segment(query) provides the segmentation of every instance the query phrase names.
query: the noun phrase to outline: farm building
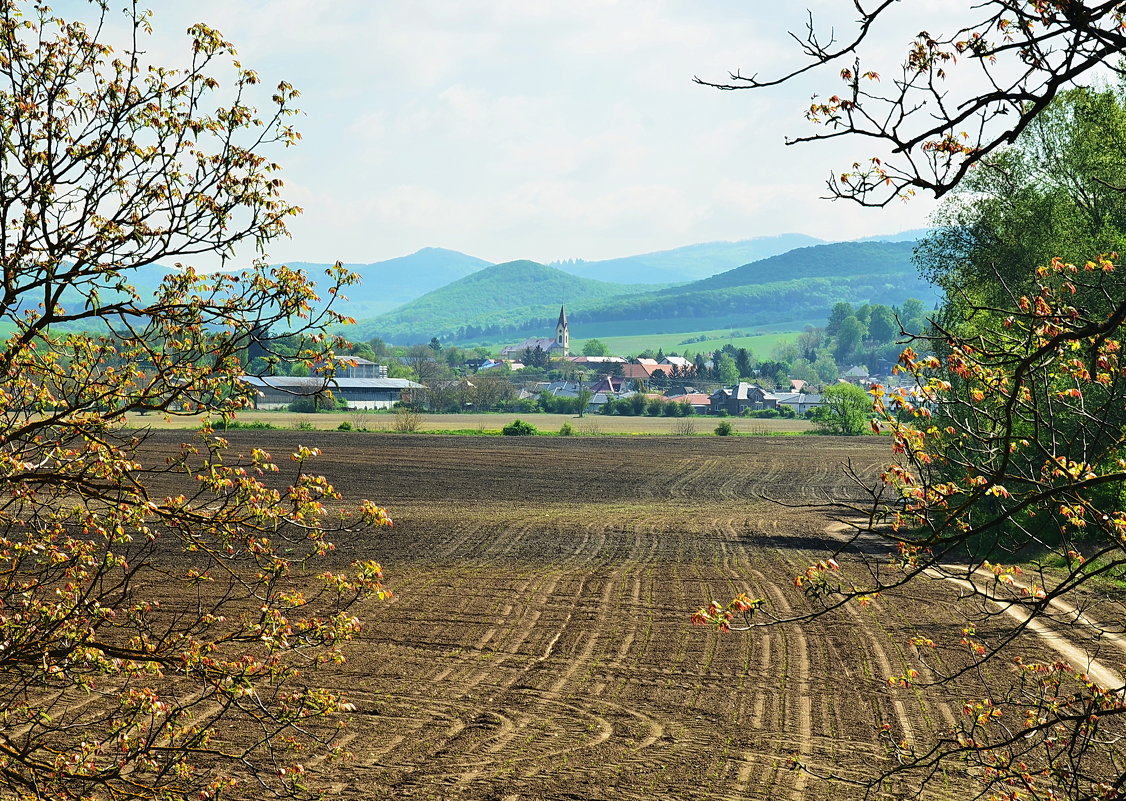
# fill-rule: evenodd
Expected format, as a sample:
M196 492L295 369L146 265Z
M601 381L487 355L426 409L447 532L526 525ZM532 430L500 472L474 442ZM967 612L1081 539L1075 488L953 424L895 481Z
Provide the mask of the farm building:
M799 415L804 415L809 411L823 405L822 395L802 392L781 392L776 394L778 408L789 408Z
M422 385L407 379L391 378L358 378L338 377L327 379L312 377L260 376L244 376L242 380L256 389L255 408L263 410L283 410L299 399L319 396L326 399L330 391L333 398L343 398L349 409L389 409L412 391L426 389Z

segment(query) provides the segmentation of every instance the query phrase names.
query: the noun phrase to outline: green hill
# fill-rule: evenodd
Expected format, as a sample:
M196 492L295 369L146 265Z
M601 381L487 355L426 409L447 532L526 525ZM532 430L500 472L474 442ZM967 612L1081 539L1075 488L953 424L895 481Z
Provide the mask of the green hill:
M574 336L600 336L600 329L619 331L627 320L638 333L689 331L716 328L765 325L826 318L833 304L842 300L851 303L877 302L895 306L912 296L929 304L938 298L935 288L920 277L912 262L914 242L845 242L801 248L747 265L692 283L638 295L582 309L570 315Z
M732 242L725 241L695 244L674 249L614 259L588 262L580 260L557 262L551 264L579 276L620 283L671 283L698 280L746 263L766 258L808 245L818 244L824 241L804 234L789 233Z
M379 318L360 322L359 331L364 336L378 335L393 342L419 342L434 336L450 342L496 342L551 331L561 298L566 300L574 338L681 332L785 324L801 325L808 320L825 319L834 302L899 304L911 296L931 304L938 298L935 289L920 278L912 262L913 242L842 242L800 248L691 283L659 288L588 281L533 262L516 262L487 268Z
M706 292L714 290L816 278L834 279L856 276L917 274L912 262L914 242L867 241L863 242L844 242L797 248L782 254L759 260L673 290L676 294Z
M416 299L392 312L359 322L355 331L363 338L378 336L394 344L427 341L434 336L444 339L461 341L477 338L486 330L514 330L547 326L552 329L561 302L566 302L568 313L615 298L654 289L650 286L616 284L583 278L526 259L487 267Z

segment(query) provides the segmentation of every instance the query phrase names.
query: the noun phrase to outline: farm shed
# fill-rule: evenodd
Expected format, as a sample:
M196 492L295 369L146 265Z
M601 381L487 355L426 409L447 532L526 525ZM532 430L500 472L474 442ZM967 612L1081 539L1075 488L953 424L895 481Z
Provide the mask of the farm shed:
M422 385L407 379L393 378L353 378L337 377L329 380L314 377L258 376L244 376L242 380L256 389L255 408L263 410L275 410L284 409L297 400L324 394L329 391L334 398L343 398L350 409L388 409L413 391L426 389Z

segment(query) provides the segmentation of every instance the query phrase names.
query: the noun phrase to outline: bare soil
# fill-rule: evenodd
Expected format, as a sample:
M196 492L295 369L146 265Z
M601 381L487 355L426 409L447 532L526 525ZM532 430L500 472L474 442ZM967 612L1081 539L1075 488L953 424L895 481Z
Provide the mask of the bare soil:
M328 679L357 705L347 734L350 762L312 766L332 798L523 799L795 799L858 797L861 790L791 770L791 760L857 781L893 764L877 730L887 722L896 736L924 744L950 727L960 713L959 688L927 693L889 688L885 679L915 665L906 639L921 628L935 639L956 629L956 589L940 581L918 593L804 622L727 635L688 625L691 612L713 598L727 600L737 591L768 599L772 613L784 618L814 608L792 585L793 577L834 547L827 511L803 505L846 498L856 490L843 476L845 464L870 477L889 456L889 442L878 438L785 437L515 438L232 430L227 437L237 451L261 446L281 457L300 443L323 448L317 465L349 499L369 498L388 507L396 527L367 542L348 544L348 557L381 560L396 599L366 609L367 629ZM157 432L149 448L172 447L185 433ZM943 798L965 780L955 775L925 794Z

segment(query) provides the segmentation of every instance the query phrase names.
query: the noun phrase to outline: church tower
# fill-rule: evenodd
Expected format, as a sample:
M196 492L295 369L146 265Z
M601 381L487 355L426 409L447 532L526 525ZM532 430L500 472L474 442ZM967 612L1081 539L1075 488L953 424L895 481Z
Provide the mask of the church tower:
M569 353L569 328L564 306L562 304L556 328L556 343L562 350L562 354L565 358Z

